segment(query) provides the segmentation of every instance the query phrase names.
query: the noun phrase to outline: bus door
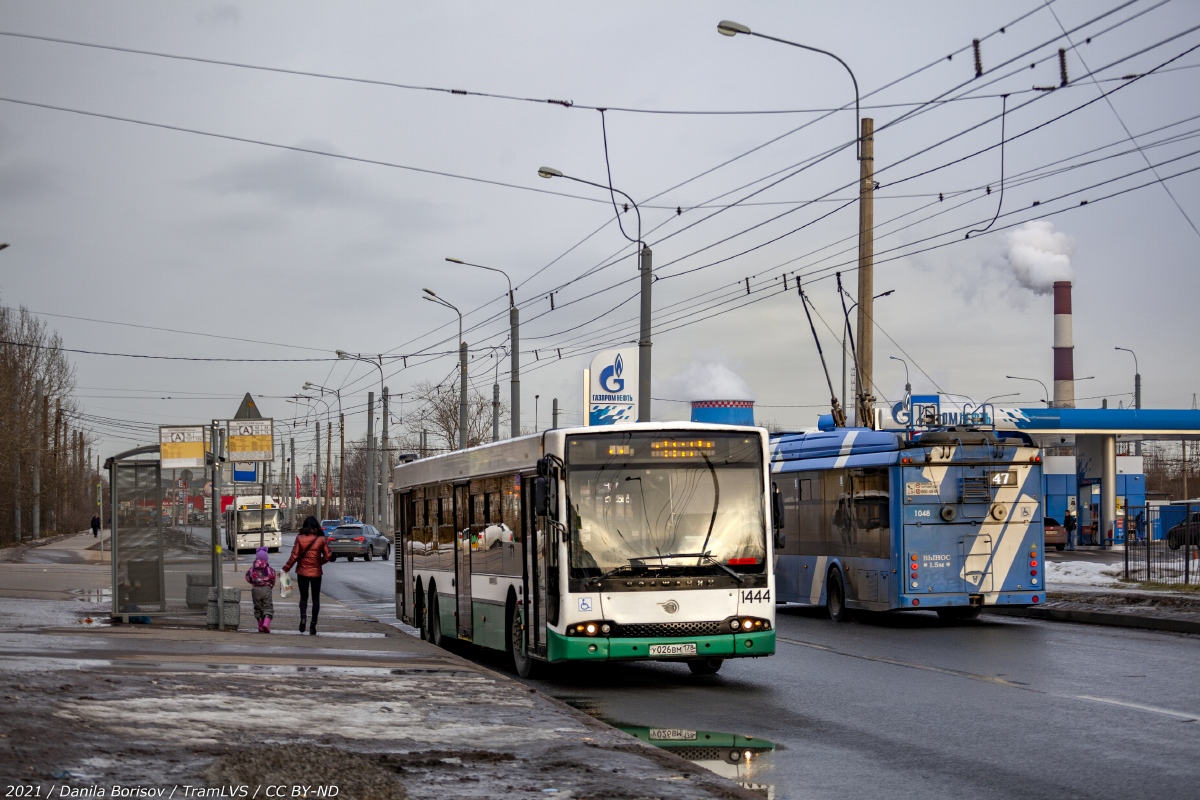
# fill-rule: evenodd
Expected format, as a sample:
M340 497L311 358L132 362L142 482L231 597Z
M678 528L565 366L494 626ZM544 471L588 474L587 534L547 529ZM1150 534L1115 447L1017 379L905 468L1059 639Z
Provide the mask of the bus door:
M471 569L472 548L469 521L469 484L454 486L454 506L456 538L455 548L457 637L471 642L473 632Z
M959 543L962 549L961 553L965 585L964 590L969 594L977 594L993 591L991 566L993 546L992 534L976 529L965 534Z
M412 574L411 555L413 524L413 493L409 491L395 495L395 588L396 617L407 622L409 609L413 608L413 599L414 583Z
M522 568L524 591L524 618L527 652L545 655L546 648L545 635L546 583L545 575L546 519L535 516L532 489L536 479L534 475L522 476L521 502L523 507L521 513L523 549L523 561Z

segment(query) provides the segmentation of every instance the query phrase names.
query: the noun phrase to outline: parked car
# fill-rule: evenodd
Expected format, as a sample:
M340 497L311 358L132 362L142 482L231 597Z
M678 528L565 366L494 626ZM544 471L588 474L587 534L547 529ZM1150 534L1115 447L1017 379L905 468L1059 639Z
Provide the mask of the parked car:
M336 561L338 557L344 556L349 562L357 556L361 556L365 562L378 555L385 560L389 558L391 550L391 542L379 531L371 525L359 523L357 524L342 524L326 536L331 553L331 561Z
M1168 547L1174 551L1185 545L1200 546L1200 511L1193 511L1186 520L1180 522L1168 529L1167 536Z
M1057 551L1063 551L1067 543L1067 532L1065 527L1054 518L1046 517L1044 520L1044 539L1046 548L1053 545Z

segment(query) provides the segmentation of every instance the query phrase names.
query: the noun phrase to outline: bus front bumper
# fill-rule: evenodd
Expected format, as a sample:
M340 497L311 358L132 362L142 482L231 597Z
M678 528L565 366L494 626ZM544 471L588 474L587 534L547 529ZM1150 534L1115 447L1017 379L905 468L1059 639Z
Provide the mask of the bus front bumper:
M547 660L551 662L585 660L667 660L684 661L700 658L728 658L769 656L775 653L775 630L751 633L673 638L632 638L569 636L547 631ZM650 647L657 644L696 644L696 654L670 656L650 655Z

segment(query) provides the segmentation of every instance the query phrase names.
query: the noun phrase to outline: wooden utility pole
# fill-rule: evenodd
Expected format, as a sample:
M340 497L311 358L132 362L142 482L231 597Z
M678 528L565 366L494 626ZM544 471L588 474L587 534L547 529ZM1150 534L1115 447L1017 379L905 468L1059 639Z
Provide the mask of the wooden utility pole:
M32 539L39 539L41 534L41 452L45 436L44 432L43 395L43 380L37 379L35 387L34 424L35 432L32 460Z
M857 353L858 357L856 376L856 424L860 426L873 426L873 420L873 287L873 195L874 191L873 168L873 118L862 118L861 126L858 280Z
M326 428L326 464L325 499L324 503L325 509L325 517L331 518L333 515L331 509L332 475L331 467L332 463L331 453L332 451L332 426L327 423Z
M22 471L21 466L21 447L22 419L19 383L14 382L13 389L13 434L11 438L12 454L12 482L14 502L13 509L13 518L15 541L19 543L22 537L21 480Z
M51 527L56 533L60 532L58 525L61 518L61 500L62 492L60 475L61 471L62 419L61 398L55 398L55 412L52 473L52 483L54 494L51 516Z

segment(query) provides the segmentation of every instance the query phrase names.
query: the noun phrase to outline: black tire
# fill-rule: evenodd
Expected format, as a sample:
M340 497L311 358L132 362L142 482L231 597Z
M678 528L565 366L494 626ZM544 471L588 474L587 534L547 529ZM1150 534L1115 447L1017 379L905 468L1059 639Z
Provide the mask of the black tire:
M688 661L688 666L693 675L702 676L709 676L717 674L723 665L724 658L708 658Z
M335 562L336 561L338 556L335 554L331 554L329 561L331 563Z
M1065 550L1065 544L1056 544L1055 547L1056 551L1057 551L1061 552Z
M1168 539L1168 546L1171 550L1176 551L1180 549L1181 545L1180 539L1173 538L1169 536Z
M381 559L386 561L390 559L391 552L391 548L390 544L385 547L384 553Z
M980 616L983 607L977 606L969 607L948 607L935 609L940 619L953 622L974 620Z
M414 596L413 622L418 631L422 640L426 640L427 619L425 609L425 597L422 586L418 582Z
M509 616L509 637L508 646L510 650L514 670L518 676L525 678L536 677L538 663L528 654L525 644L524 627L521 620L521 615L514 607Z
M363 556L363 560L367 562L371 561L373 557L373 552L372 548L368 547L367 551Z
M347 555L346 558L348 562L353 562L354 560L354 556L352 555Z
M450 639L443 634L440 619L440 604L436 592L436 585L431 589L430 610L430 621L429 626L430 634L429 641L436 646L444 648L448 646Z
M840 570L835 567L830 572L828 576L826 594L827 598L826 607L830 620L841 623L850 621L851 612L846 606L844 582Z

